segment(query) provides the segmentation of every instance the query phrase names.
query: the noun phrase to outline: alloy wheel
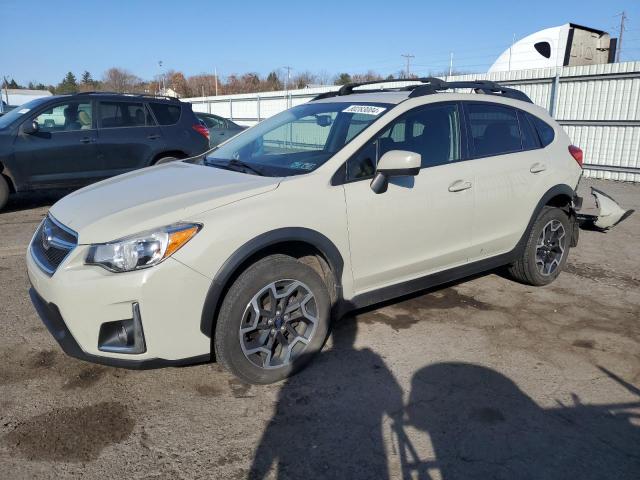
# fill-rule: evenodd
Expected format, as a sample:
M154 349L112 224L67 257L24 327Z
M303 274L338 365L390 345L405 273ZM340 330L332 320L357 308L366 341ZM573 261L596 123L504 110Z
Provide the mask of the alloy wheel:
M538 238L536 246L536 265L540 274L544 276L548 276L554 273L559 267L565 252L566 232L564 226L559 220L553 219L548 222L543 228Z
M269 369L280 368L290 364L303 353L315 333L318 321L318 315L316 299L308 286L298 280L284 279L269 283L255 294L245 308L239 332L240 341L243 352L247 359L260 368Z

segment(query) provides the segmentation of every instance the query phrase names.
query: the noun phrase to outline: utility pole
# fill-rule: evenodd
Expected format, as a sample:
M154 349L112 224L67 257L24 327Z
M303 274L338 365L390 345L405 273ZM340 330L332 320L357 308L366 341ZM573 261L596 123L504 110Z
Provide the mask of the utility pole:
M512 59L512 50L513 46L515 43L515 39L516 37L514 32L512 39L512 42L510 47L509 48L509 58L508 71L511 71Z
M281 68L283 68L287 70L287 75L285 78L285 92L287 108L291 107L289 99L289 95L288 91L290 82L290 72L293 68L289 66L285 66Z
M410 54L402 54L400 55L406 59L406 78L410 78L410 62L412 58L415 58L415 56Z
M218 96L218 82L217 67L214 67L215 88L215 96Z
M287 70L287 75L285 78L285 90L288 91L290 80L290 72L292 69L292 67L288 66L281 67Z
M166 90L165 85L165 81L163 71L162 69L163 65L163 61L159 59L158 64L160 69L160 73L162 84L162 94L164 95Z
M617 47L616 58L616 63L619 63L620 61L622 47L623 35L625 28L625 21L628 19L625 11L624 11L617 15L621 17L619 31L619 35Z
M453 52L450 52L450 58L449 73L449 77L453 76L452 75L453 69L453 56L454 56Z

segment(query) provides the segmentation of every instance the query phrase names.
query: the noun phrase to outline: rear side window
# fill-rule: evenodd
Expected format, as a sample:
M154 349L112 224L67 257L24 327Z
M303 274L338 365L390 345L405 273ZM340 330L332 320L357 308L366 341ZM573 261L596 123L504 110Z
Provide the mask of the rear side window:
M516 110L512 108L489 104L471 103L467 105L470 129L476 156L487 156L504 154L521 150L522 146Z
M530 115L529 115L524 112L518 110L518 116L522 138L522 144L524 150L531 150L540 148L540 144L538 139L538 135L533 125L529 119Z
M552 127L542 120L532 115L527 114L532 123L535 127L541 143L544 148L551 143L554 139L555 135L554 131Z
M176 105L169 104L163 103L149 103L151 109L157 120L160 125L172 125L176 124L179 120L181 115L181 110L180 106Z
M146 109L143 103L131 102L100 102L100 124L101 128L137 127L155 124L153 120Z

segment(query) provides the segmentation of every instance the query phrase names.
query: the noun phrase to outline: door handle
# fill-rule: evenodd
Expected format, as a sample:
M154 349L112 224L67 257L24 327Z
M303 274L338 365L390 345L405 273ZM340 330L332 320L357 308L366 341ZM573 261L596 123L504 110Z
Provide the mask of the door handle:
M472 187L472 183L468 181L461 180L457 180L448 187L448 191L451 192L457 192L466 190L471 188Z
M545 171L546 169L546 165L536 162L530 168L530 172L536 174L534 173L539 173Z
M80 142L81 143L85 144L92 143L95 141L93 138L89 137L85 137L81 139Z
M154 134L147 136L147 139L152 140L159 139L160 137L161 136L157 134Z

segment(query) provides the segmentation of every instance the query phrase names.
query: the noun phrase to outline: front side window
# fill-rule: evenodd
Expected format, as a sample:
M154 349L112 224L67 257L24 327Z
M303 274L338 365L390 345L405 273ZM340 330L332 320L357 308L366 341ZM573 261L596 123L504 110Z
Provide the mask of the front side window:
M224 168L231 168L255 174L273 176L286 176L306 173L314 170L323 164L373 122L390 109L391 105L375 103L311 102L293 108L265 120L239 136L235 137L205 157L204 164Z
M137 127L149 125L153 125L153 120L143 103L131 102L114 102L102 101L99 108L100 114L100 128L107 128L132 127Z
M70 102L62 104L56 105L41 113L33 119L38 123L40 132L52 132L50 133L69 131L87 130L92 128L92 123L93 115L91 102Z
M393 121L380 134L376 136L347 162L347 180L353 180L373 177L379 158L385 153L392 150L405 150L419 153L422 158L422 168L442 165L461 159L459 120L459 112L457 104L437 104L418 108L402 115Z
M475 103L469 103L467 107L469 120L470 131L474 147L475 156L479 157L497 155L520 151L522 146L516 110L512 108L493 104Z

